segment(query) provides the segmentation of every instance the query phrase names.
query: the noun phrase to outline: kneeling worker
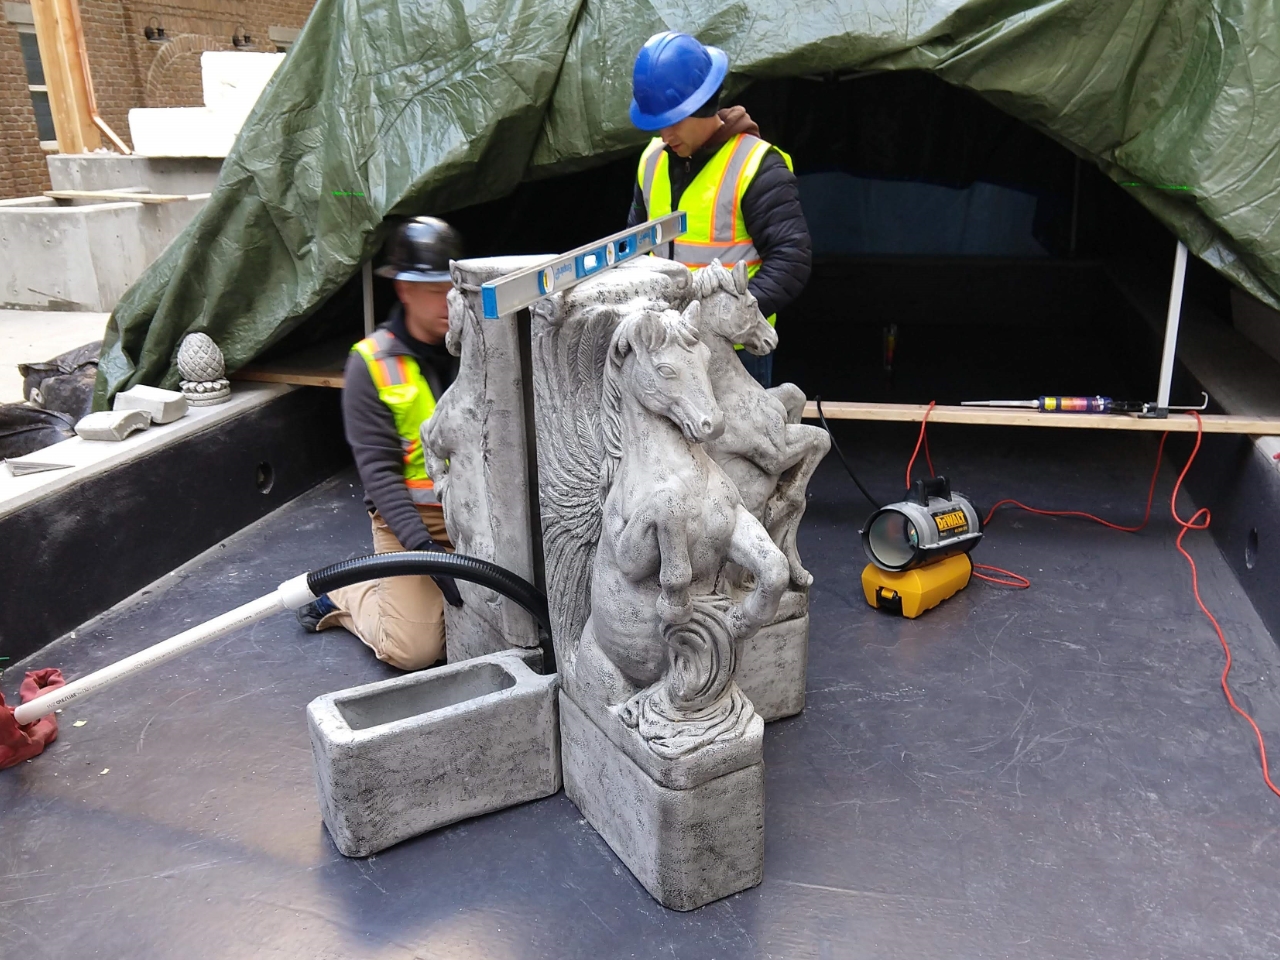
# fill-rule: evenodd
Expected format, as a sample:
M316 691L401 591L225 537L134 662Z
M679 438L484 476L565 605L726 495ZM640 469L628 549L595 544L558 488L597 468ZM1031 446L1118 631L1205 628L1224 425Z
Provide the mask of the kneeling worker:
M373 335L356 344L347 360L342 401L346 439L351 445L372 521L374 553L451 549L442 510L425 467L420 430L433 413L437 399L457 375L457 361L443 346L448 327L449 261L461 255L458 235L446 222L430 217L416 217L400 225L387 242L388 263L377 272L394 280L399 303ZM405 671L425 668L445 656L444 601L459 607L463 602L452 577L407 576L357 584L335 590L298 611L298 619L309 632L340 625L356 635L384 661Z
M687 213L687 232L672 243L672 258L695 270L717 259L728 269L740 261L748 263L749 289L770 322L803 291L811 272L811 242L789 156L759 137L759 129L741 106L719 109L721 88L728 71L728 57L721 49L705 46L688 34L664 31L648 39L635 60L630 118L637 128L658 134L641 155L628 227L681 209ZM772 385L772 354L760 358L738 350L745 368L766 388Z

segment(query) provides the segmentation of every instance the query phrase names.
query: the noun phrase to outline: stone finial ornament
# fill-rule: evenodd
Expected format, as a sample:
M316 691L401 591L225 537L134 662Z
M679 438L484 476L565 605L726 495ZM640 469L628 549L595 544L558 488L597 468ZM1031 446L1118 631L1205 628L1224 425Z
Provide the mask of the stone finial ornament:
M185 336L178 350L177 363L182 379L180 383L182 392L191 406L216 405L227 401L230 396L230 385L225 376L225 365L223 355L216 343L205 333L197 332Z

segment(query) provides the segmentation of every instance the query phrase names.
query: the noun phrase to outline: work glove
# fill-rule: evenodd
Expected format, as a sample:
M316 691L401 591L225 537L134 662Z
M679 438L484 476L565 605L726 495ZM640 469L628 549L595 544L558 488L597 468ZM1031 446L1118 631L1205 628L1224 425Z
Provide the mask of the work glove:
M445 600L453 607L463 607L463 601L455 580L452 576L444 575L430 575L433 580L439 588ZM429 540L418 549L424 552L431 552L448 553L442 547L433 540Z

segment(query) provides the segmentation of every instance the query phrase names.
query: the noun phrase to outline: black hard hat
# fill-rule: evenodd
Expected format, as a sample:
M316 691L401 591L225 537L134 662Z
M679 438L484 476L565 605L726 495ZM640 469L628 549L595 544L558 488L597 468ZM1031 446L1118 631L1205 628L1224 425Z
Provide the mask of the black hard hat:
M461 256L461 239L456 230L443 220L427 216L419 216L407 220L397 226L387 241L385 249L387 263L375 271L380 277L419 282L450 282L449 261Z

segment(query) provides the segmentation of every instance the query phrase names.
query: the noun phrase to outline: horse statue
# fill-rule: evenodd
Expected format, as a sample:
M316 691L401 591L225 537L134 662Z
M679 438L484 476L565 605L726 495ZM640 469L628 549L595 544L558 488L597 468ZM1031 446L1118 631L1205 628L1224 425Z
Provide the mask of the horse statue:
M534 346L544 533L548 587L564 687L578 705L606 723L607 711L639 734L653 752L664 759L684 756L703 746L742 735L755 714L733 680L740 644L774 616L790 578L787 560L705 447L725 431L725 416L715 396L708 370L712 353L698 335L701 305L689 297L688 270L675 264L653 270L615 270L535 310ZM727 563L750 572L753 585L738 600L716 592ZM658 296L689 301L680 312ZM562 599L586 588L586 604Z
M736 357L736 343L757 356L774 351L778 335L759 310L756 298L749 292L746 265L740 261L731 271L715 261L693 275L691 294L702 305L698 323L701 341L711 350L709 373L717 402L725 414L725 432L706 443L706 450L736 485L748 510L762 522L787 559L792 587L801 591L811 585L812 577L801 564L795 539L806 505L806 489L814 473L830 448L830 438L823 429L799 423L806 397L797 385L785 384L765 391Z

